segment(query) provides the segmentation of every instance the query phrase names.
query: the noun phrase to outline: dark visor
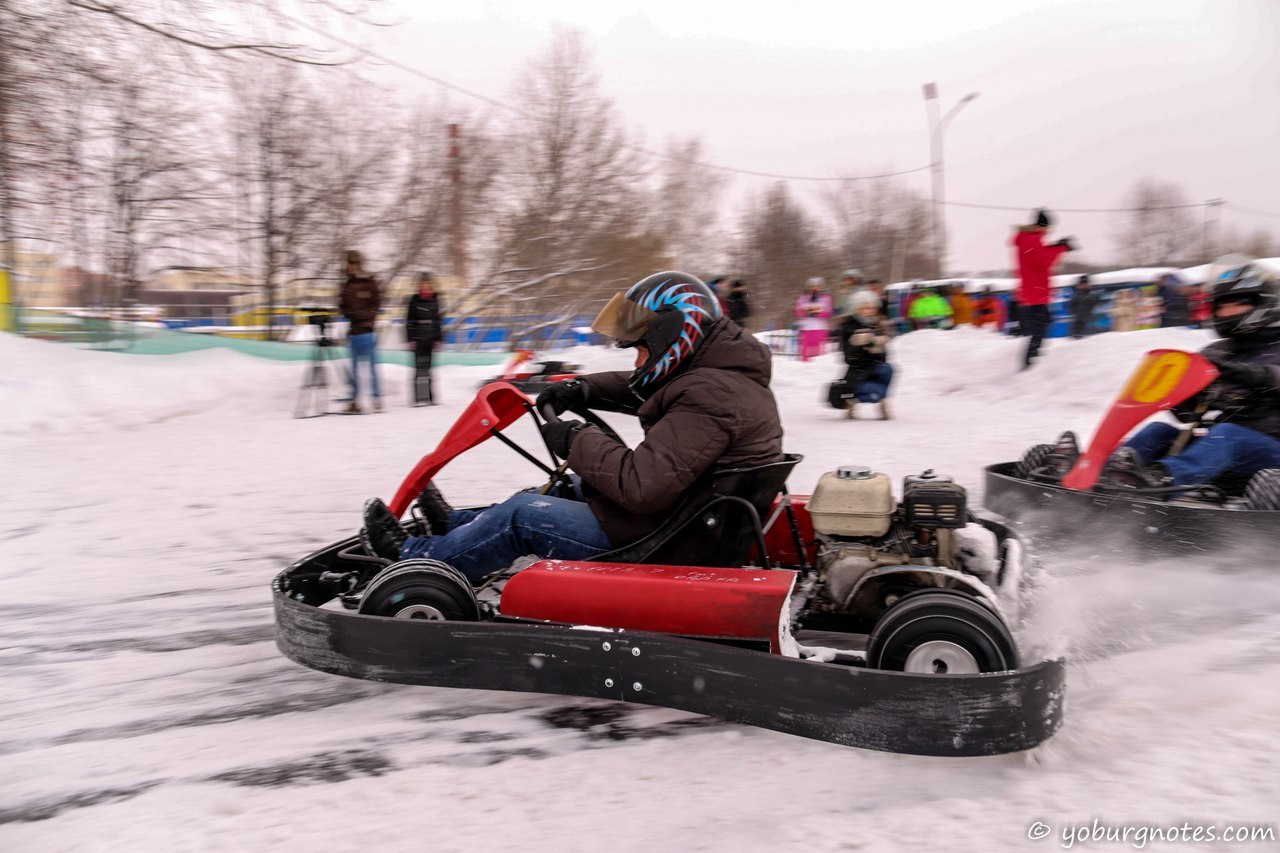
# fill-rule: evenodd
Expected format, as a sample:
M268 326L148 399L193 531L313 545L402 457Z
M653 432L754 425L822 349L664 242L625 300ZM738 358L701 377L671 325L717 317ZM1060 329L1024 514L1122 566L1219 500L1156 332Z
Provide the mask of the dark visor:
M646 329L651 321L656 317L655 313L626 298L626 293L617 293L596 317L591 326L593 330L615 340L619 346L633 346L643 338Z

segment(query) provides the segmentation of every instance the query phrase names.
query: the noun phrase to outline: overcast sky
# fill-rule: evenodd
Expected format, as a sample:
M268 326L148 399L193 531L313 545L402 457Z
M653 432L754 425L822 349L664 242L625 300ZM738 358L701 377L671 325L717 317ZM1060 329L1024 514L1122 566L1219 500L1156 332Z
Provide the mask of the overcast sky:
M1146 176L1179 184L1191 202L1225 198L1222 221L1231 227L1280 233L1280 52L1280 0L923 0L742 2L558 0L441 3L395 0L403 24L390 30L363 31L365 45L426 73L505 102L524 62L545 51L555 25L580 29L602 76L602 88L646 146L659 149L668 137L701 137L710 162L739 169L803 176L864 175L928 165L930 133L921 84L936 81L944 114L969 92L980 95L955 115L944 135L945 192L948 202L1014 207L1008 212L947 206L952 271L1008 267L1010 229L1038 205L1056 210L1118 208L1135 178ZM1104 263L1115 259L1117 213L1060 213L1057 235L1077 237L1081 260ZM818 211L819 182L793 180L790 185ZM438 86L408 75L398 75L407 91L439 92ZM929 197L930 175L924 170L905 179ZM737 177L734 192L761 188L767 179Z

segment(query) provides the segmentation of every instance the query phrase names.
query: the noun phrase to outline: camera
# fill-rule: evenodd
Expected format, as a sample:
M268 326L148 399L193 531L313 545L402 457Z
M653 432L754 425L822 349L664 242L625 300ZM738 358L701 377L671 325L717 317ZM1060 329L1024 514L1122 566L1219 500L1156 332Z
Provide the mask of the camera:
M320 305L306 305L300 307L296 310L307 314L307 322L312 325L320 327L321 329L335 321L335 313L332 307Z

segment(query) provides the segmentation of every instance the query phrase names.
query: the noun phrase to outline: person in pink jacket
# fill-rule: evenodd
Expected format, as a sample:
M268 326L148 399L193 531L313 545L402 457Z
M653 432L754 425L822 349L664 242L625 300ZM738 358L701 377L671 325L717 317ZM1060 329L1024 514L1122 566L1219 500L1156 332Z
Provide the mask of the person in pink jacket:
M1028 336L1028 344L1023 361L1023 370L1029 368L1037 357L1044 336L1050 324L1049 304L1051 295L1049 279L1053 268L1062 254L1076 249L1070 238L1065 238L1049 245L1044 244L1045 235L1052 223L1049 213L1042 209L1036 211L1032 223L1018 228L1013 240L1020 282L1017 293L1018 318L1023 335Z
M821 354L828 335L830 317L834 314L832 296L825 289L825 280L819 276L807 279L805 291L796 299L794 310L797 319L800 339L800 357L803 362Z

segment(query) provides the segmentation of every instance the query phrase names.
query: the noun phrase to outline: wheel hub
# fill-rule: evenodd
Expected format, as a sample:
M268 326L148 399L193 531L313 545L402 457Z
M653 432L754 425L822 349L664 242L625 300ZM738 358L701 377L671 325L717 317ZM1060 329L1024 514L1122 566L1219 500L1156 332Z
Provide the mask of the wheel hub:
M408 619L415 619L431 621L447 621L445 616L439 608L424 604L413 604L401 608L393 613L393 618Z
M910 673L933 674L978 674L980 670L976 659L972 653L956 643L942 640L933 640L921 644L911 651L905 662L904 671Z

